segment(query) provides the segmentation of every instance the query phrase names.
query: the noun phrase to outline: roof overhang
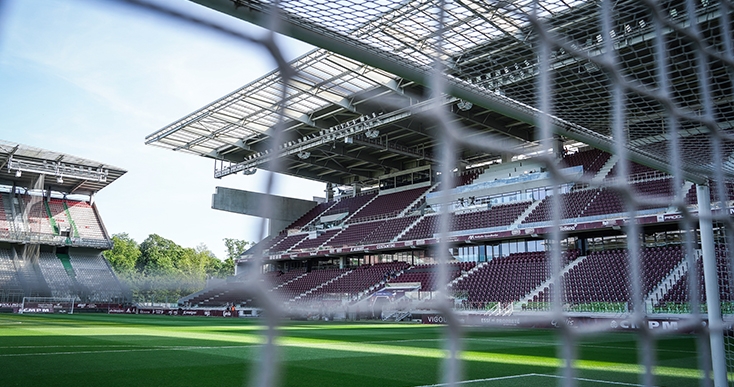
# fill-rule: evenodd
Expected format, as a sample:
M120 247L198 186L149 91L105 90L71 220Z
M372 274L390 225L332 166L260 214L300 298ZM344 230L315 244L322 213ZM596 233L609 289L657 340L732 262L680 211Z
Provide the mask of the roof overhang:
M46 189L50 187L55 191L67 194L92 195L113 182L127 172L123 169L107 164L67 154L0 140L0 185L15 186L30 189Z

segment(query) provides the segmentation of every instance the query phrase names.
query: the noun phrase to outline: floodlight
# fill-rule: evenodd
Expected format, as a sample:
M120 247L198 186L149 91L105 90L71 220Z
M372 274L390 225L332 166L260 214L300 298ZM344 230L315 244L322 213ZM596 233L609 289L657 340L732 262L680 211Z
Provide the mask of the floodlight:
M15 177L19 178L22 175L21 170L17 170L15 173Z
M302 151L297 154L298 158L304 160L309 158L310 156L310 152L306 151Z
M459 100L458 104L457 102L457 107L462 111L467 111L471 109L473 105L471 102L463 100Z
M364 133L367 138L374 139L378 137L380 133L378 130L368 130Z
M57 176L56 180L57 182L57 183L61 184L63 183L63 179L62 176Z

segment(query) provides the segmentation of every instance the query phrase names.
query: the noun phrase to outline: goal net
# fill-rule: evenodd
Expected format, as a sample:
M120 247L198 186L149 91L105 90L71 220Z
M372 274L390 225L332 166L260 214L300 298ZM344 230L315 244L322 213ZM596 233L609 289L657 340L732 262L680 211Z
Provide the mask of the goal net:
M387 117L394 112L418 115L431 123L432 153L440 181L436 260L448 263L452 239L450 188L457 168L466 168L467 149L477 149L507 161L531 158L542 163L550 182L542 193L545 213L532 222L511 225L512 237L542 238L549 280L540 291L519 302L535 325L548 324L558 329L565 385L575 385L578 374L574 367L578 341L623 326L636 328L643 385L655 385L655 341L669 333L689 331L699 336L700 368L718 386L728 385L727 361L733 359L729 327L732 315L731 206L734 171L734 98L734 51L731 2L710 0L623 1L491 1L477 0L339 1L300 1L196 0L203 5L311 43L345 59L332 59L345 69L352 60L367 66L359 70L389 77L381 86L400 94L405 84L421 85L424 94L410 97L410 106L392 106L389 98L379 101ZM323 67L307 73L299 63L286 63L272 34L259 39L155 3L130 0L126 1L263 46L278 63L278 70L262 81L276 82L279 94L265 104L270 149L250 155L245 161L222 168L218 177L233 172L251 173L255 165L273 171L286 171L285 155L294 156L299 143L316 139L308 136L296 141L286 136L288 119L319 127L310 117L292 115L305 89L355 114L360 110L338 94L350 85L336 78L314 83ZM450 296L448 265L438 265L438 294L430 305L446 324L445 384L454 385L460 381L461 314L453 302L441 302ZM279 372L274 339L283 302L264 289L255 288L269 326L256 385L271 385ZM594 170L570 175L558 158L585 145L609 155ZM582 217L589 222L596 221L617 233L581 240L575 237ZM185 141L189 152L218 136L213 120L201 129L212 133ZM327 141L348 142L350 127L339 126L319 133ZM587 319L582 329L568 323L584 313L607 313L614 321ZM471 114L474 106L486 110L473 120L491 129L481 131L456 119ZM254 249L252 266L263 266L268 260L264 250ZM377 132L362 141L391 147L390 138L381 143ZM604 278L606 283L592 286L577 283L582 279ZM592 302L583 296L589 291L607 295ZM271 175L264 191L273 193L275 175ZM372 91L367 83L362 90L346 90L354 94ZM600 271L583 274L592 263ZM498 313L510 313L505 305L497 305ZM589 197L580 208L574 199ZM247 130L231 134L247 139ZM404 145L399 152L418 152ZM261 208L273 208L266 197ZM305 160L310 155L302 151L297 155Z
M31 313L56 314L74 314L74 304L75 300L71 298L43 297L24 297L20 309L18 313L24 314Z

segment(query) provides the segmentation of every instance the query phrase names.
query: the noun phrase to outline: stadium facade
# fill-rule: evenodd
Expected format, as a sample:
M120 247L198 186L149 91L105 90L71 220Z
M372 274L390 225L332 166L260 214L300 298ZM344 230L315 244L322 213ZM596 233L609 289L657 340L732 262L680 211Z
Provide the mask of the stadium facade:
M61 300L89 309L131 302L130 292L117 278L102 252L112 247L112 242L94 201L94 195L127 172L117 167L71 155L0 140L0 308L4 310L18 310L25 298L36 300L33 307L38 307L38 300L47 300L50 308Z
M283 198L217 189L214 207L276 220L268 238L241 257L236 278L180 300L195 306L225 301L249 305L263 302L275 310L279 299L295 309L332 304L362 309L369 304L376 318L401 320L432 309L433 321L446 322L449 345L458 348L458 323L476 315L480 324L508 314L528 322L563 326L565 364L573 364L573 337L623 326L638 326L645 385L653 385L651 331L656 327L683 326L707 336L711 356L702 356L701 370L713 370L714 385L727 385L726 325L732 310L732 143L734 46L731 3L716 1L492 1L468 0L383 2L194 0L200 4L315 45L317 49L147 137L146 143L215 159L215 177L266 170L326 182L326 199L301 215L293 207L275 207ZM446 359L447 379L456 382L458 362L454 353ZM573 323L596 316L609 317L573 333ZM573 386L573 366L564 369L564 379ZM456 308L479 311L462 315Z
M215 177L268 170L326 183L326 199L309 205L289 206L287 201L218 187L213 207L272 219L270 236L241 257L237 267L242 275L255 262L276 278L271 291L283 290L287 301L324 298L357 301L387 285L404 282L411 270L426 273L419 287L423 291L446 285L432 283L434 268L419 266L436 262L447 249L458 264L451 270L449 290L466 306L484 308L497 304L500 310L547 308L554 294L553 271L563 277L563 304L571 310L630 312L634 298L649 311L690 311L686 281L703 273L702 261L718 262L720 298L730 300L727 233L732 193L730 188L732 143L728 139L733 110L730 56L726 55L731 8L717 2L700 2L693 9L684 1L668 1L652 6L629 0L602 7L595 2L522 2L492 5L479 1L446 2L442 9L430 2L412 1L396 4L279 2L278 10L270 2L199 0L206 7L264 26L279 19L281 32L321 47L146 137L147 144L215 159ZM229 283L182 299L185 303L244 302ZM362 267L387 264L375 280L350 286ZM529 283L522 274L498 274L492 270L505 264L535 273ZM701 211L712 240L708 245L694 232ZM524 284L512 292L485 289L494 282ZM331 269L333 273L308 281L317 267ZM622 283L612 294L598 283ZM429 26L446 25L440 36ZM550 259L552 250L561 251L561 258Z

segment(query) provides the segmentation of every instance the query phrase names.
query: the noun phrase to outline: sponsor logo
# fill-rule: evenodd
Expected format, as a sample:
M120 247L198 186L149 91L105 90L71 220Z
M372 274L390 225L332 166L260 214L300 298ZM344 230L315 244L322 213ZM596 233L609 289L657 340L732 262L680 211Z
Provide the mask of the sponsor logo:
M427 316L426 318L429 324L443 324L447 323L446 319L442 316L438 315L433 315L435 316Z
M51 308L41 307L38 307L34 308L23 308L21 309L23 313L53 313L53 309Z
M576 225L571 225L573 226L561 226L560 229L562 231L574 231L576 229Z
M520 319L514 318L503 318L485 317L480 318L480 323L485 324L489 324L496 325L498 324L503 325L516 326L520 324Z
M123 308L110 308L108 311L109 314L131 314L135 312L130 309L130 308L125 309Z
M648 329L653 330L679 330L678 321L652 320L648 320L647 325ZM610 327L614 329L633 330L640 329L640 326L633 322L628 320L622 320L618 322L615 320L610 321Z

